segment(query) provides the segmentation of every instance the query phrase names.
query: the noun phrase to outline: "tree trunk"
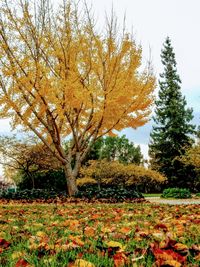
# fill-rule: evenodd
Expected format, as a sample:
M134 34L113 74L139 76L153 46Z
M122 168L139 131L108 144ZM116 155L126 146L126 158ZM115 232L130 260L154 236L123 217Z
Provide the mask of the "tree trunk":
M68 194L70 197L75 195L78 191L78 189L76 183L76 177L73 172L74 171L69 170L67 166L64 167L65 176L67 183L67 188Z
M27 170L26 172L27 176L29 177L32 183L32 190L35 189L35 182L34 175L30 174Z
M36 189L35 188L35 181L33 176L31 176L32 184L32 190Z

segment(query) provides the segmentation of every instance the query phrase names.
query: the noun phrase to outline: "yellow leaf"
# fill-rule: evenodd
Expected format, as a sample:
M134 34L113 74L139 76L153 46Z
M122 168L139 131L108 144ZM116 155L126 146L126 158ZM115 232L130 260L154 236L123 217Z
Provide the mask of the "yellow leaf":
M0 232L0 238L4 239L6 234L5 232Z
M107 246L111 248L118 248L123 249L124 247L121 243L114 241L110 241L106 243Z
M174 249L178 251L187 251L188 249L187 245L181 243L177 243L174 245Z
M14 252L13 252L11 256L13 260L17 259L23 256L24 256L24 252L16 251Z
M36 236L41 237L45 237L46 235L46 233L41 231L38 231L36 234Z
M75 262L74 267L95 267L95 265L90 262L86 261L82 259L77 259Z

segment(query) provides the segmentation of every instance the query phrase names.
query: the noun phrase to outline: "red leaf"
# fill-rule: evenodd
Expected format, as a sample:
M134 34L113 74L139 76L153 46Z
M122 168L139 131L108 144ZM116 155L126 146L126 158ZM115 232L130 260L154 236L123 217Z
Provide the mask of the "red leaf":
M12 244L4 239L0 239L0 247L3 248L7 248Z
M192 220L192 222L196 224L200 224L200 219L196 219Z
M153 249L152 251L156 259L159 260L166 261L171 260L175 260L181 263L184 263L186 261L186 257L182 256L179 254L170 249L166 250L158 249Z
M26 267L31 265L24 259L19 259L16 264L15 267Z

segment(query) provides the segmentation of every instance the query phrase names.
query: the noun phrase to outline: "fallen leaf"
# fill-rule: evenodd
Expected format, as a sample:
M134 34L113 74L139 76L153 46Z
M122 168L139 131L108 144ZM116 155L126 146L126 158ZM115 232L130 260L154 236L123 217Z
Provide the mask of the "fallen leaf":
M94 267L96 266L92 263L88 261L86 261L82 259L77 259L74 264L74 267Z
M175 260L181 263L184 263L186 259L186 257L184 257L177 253L172 250L167 250L157 249L153 249L152 251L156 259L159 260L166 261Z
M46 237L46 233L41 231L38 231L36 234L37 237L42 237L40 238Z
M184 252L185 253L189 251L189 247L188 249L187 245L181 243L177 243L174 245L174 249L180 253Z
M163 266L174 267L181 267L182 264L175 260L168 260L164 262Z
M123 253L116 253L113 257L114 263L114 267L121 267L125 266L126 262L127 262L127 258L125 254Z
M89 227L87 226L84 230L84 235L86 235L88 237L93 237L95 234L95 229L93 227Z
M69 239L75 243L76 245L80 246L84 246L84 242L79 238L81 237L75 236L70 235L69 238Z
M7 248L12 244L4 239L0 239L0 248Z
M118 248L123 249L124 248L122 244L119 242L114 241L110 241L106 243L107 246L111 248Z
M19 259L15 265L15 267L28 267L31 265L24 259Z
M165 236L163 232L156 232L152 233L153 238L157 240L161 240L164 239Z
M24 252L16 251L14 252L13 252L11 256L13 260L17 259L23 256L24 256Z
M130 233L132 229L129 227L123 227L119 229L119 232L125 234L129 234Z

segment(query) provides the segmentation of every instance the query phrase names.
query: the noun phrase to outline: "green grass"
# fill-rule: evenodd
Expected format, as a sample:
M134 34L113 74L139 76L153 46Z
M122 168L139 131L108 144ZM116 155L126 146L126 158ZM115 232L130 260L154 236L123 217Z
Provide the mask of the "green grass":
M160 197L161 195L161 193L144 193L143 196L146 197Z
M0 205L0 266L9 267L15 267L19 261L24 261L27 265L18 265L21 266L32 266L37 267L41 266L54 267L73 266L78 267L76 260L81 259L91 263L97 267L113 267L115 261L120 259L123 266L132 266L132 259L136 259L137 266L143 266L150 267L154 265L157 251L152 248L152 246L159 247L164 244L169 247L168 250L174 253L175 249L166 244L170 240L171 244L180 243L187 246L187 256L183 266L196 266L200 263L197 257L199 252L192 252L192 246L200 243L199 227L200 215L199 205L180 206L176 206L145 204L91 204L83 203L81 204L69 204L65 205L45 204Z

